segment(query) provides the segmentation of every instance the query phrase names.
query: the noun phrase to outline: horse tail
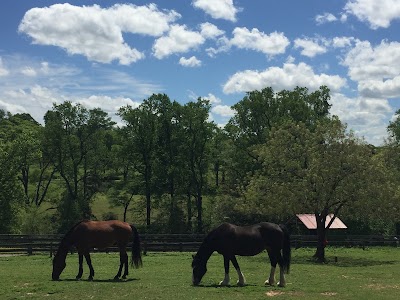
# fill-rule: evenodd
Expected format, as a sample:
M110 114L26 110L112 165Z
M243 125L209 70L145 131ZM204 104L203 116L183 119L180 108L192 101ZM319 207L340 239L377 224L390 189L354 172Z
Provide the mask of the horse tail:
M137 268L142 266L141 249L140 238L137 229L131 223L130 227L131 225L133 236L132 249L132 253L131 266L133 266Z
M284 235L283 242L283 250L282 248L283 256L282 254L283 262L283 267L287 274L288 274L290 270L291 256L291 251L290 234L288 229L285 225L281 224L279 226L282 230Z

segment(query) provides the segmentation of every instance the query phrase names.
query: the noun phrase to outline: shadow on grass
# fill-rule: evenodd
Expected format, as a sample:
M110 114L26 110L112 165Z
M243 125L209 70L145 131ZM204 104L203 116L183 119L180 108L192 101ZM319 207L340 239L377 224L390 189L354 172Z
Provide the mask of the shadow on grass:
M246 284L242 286L236 285L227 285L223 286L218 284L200 284L196 286L192 285L192 287L197 288L222 288L220 289L227 288L241 288L251 286L255 287L257 285L253 284Z
M85 279L78 280L74 279L64 279L58 281L73 282L93 282L110 283L124 283L128 282L137 281L141 279L132 278L128 278L130 279L123 279L125 280L119 279L120 280L110 279L95 279L91 280Z
M374 260L369 258L365 258L344 256L328 257L324 263L317 262L312 256L305 255L303 256L297 256L292 258L292 264L305 264L322 265L326 265L340 267L363 267L383 265L393 265L399 262L391 260Z

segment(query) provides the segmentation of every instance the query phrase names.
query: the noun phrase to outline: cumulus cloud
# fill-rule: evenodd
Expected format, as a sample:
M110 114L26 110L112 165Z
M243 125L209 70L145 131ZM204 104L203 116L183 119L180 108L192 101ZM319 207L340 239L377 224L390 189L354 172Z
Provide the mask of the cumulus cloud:
M211 112L214 114L219 115L223 117L230 117L234 116L235 111L229 106L227 105L216 105L211 108Z
M208 95L203 98L205 98L210 101L211 104L218 104L222 102L221 99L214 95L215 94L209 93Z
M277 32L273 32L268 35L263 32L259 31L257 28L253 28L251 31L244 27L238 27L233 30L233 38L229 42L230 46L235 46L242 49L246 49L258 51L271 56L284 53L286 48L290 43L287 37L283 33Z
M275 67L270 67L263 71L251 70L247 70L236 73L230 77L223 87L223 91L228 94L233 93L257 90L270 86L276 90L291 89L295 88L297 86L302 86L307 87L311 90L315 90L324 85L328 86L333 92L336 92L346 85L346 80L337 75L315 74L311 66L304 63L295 64L293 63L285 63L283 68Z
M316 20L317 25L321 25L321 24L333 22L338 20L337 19L333 14L329 13L325 13L321 15L317 15L315 18L315 22Z
M144 35L159 36L168 30L171 23L181 16L174 11L160 11L154 3L143 7L130 4L116 5L109 8L102 8L97 5L79 7L66 3L40 8L33 8L26 12L18 28L20 33L24 33L31 37L34 44L57 46L63 48L67 53L72 55L77 54L86 56L88 60L104 63L109 63L116 60L123 65L128 65L144 58L144 53L132 47L125 42L122 34L125 32Z
M203 23L200 25L201 29L201 35L206 38L209 39L217 38L217 37L222 35L225 33L222 29L221 31L216 25L206 22L208 23Z
M385 28L389 27L392 21L400 19L400 1L396 0L382 0L378 1L374 0L349 0L345 6L344 11L348 14L356 16L360 21L367 22L371 29Z
M189 58L181 57L179 61L179 64L186 67L197 67L201 66L201 61L199 60L194 56L193 56Z
M166 36L161 37L156 40L153 46L153 53L156 58L161 59L176 53L185 53L192 49L196 48L203 44L206 39L198 32L189 30L185 25L172 25L170 30Z
M384 139L387 135L387 124L394 112L394 110L390 105L386 99L378 98L365 98L361 97L351 98L339 93L333 93L331 96L331 102L332 106L330 110L331 114L339 116L340 120L348 124L348 127L355 131L358 136L362 136L370 143L376 145L382 144Z
M294 40L294 48L302 48L301 54L308 57L314 57L317 55L322 54L327 52L327 48L326 47L319 44L317 40L315 40L307 38L303 38L301 39L299 38Z
M383 41L374 48L369 41L357 41L355 45L346 55L342 63L349 68L348 74L352 80L358 82L358 88L361 95L366 97L391 98L400 97L400 66L397 61L400 61L400 43Z
M235 7L232 0L195 0L191 2L194 7L202 10L213 18L216 19L223 19L234 22L236 21L236 14L242 10Z
M331 43L334 48L344 48L352 45L352 44L355 39L352 37L335 37L332 39L332 43Z

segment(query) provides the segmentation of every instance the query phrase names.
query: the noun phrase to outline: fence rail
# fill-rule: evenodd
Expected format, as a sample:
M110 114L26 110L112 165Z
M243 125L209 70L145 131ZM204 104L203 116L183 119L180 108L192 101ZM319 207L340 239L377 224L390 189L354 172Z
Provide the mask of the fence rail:
M50 253L50 257L56 251L59 243L64 235L22 235L0 234L0 253L25 253L30 255L34 253ZM154 251L162 251L166 252L173 251L189 251L193 252L198 249L205 236L202 234L143 234L141 237L143 252ZM328 245L333 246L356 247L381 246L390 246L399 247L399 237L393 236L371 235L345 235L341 236L331 236L328 241ZM291 235L291 241L293 248L310 247L315 247L317 243L316 235ZM109 252L118 251L114 246L103 250L95 249L93 251L105 251Z

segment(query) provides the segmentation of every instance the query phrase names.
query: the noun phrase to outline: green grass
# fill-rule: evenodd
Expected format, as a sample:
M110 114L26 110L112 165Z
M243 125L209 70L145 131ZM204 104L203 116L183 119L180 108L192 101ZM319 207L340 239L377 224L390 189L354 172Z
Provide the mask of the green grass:
M400 292L400 248L372 248L366 249L328 248L327 253L328 263L323 265L317 264L309 260L315 249L303 249L293 250L291 273L287 277L287 288L267 287L263 284L269 273L270 268L264 253L254 257L237 257L247 281L247 286L243 287L232 286L228 287L220 287L216 285L224 276L222 255L214 254L208 264L208 270L199 287L192 287L191 282L191 253L151 253L143 258L144 267L137 270L130 269L129 280L117 282L111 280L116 272L119 259L117 254L96 253L91 256L96 273L94 282L90 282L85 279L80 281L74 281L77 270L77 254L67 256L67 268L61 275L61 281L55 282L51 281L51 259L44 255L0 257L0 299L173 299L332 299L397 299ZM236 273L231 266L231 283L235 283L237 279ZM84 265L84 279L88 274L88 267ZM338 262L333 261L336 255Z

